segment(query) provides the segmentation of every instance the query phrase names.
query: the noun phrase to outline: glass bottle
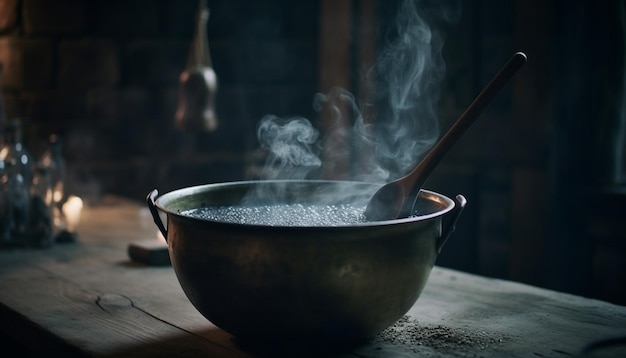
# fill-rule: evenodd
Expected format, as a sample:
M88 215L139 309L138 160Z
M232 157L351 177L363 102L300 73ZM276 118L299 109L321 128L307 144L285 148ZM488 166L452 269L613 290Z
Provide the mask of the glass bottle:
M2 85L3 77L3 66L1 62L0 64L0 125L4 126L6 124L7 118L6 110L4 102L3 89Z
M65 178L66 174L65 161L62 154L62 145L61 140L58 135L52 134L49 138L49 142L47 150L45 151L39 161L39 165L48 168L52 190L52 198L53 226L57 232L65 228L65 222L64 217L62 214L62 206L66 199L65 196Z
M0 160L0 247L10 246L13 244L12 231L13 224L12 205L12 200L8 170L7 165L4 161Z
M0 246L6 246L12 244L12 226L13 222L12 213L12 206L10 186L7 164L4 160L0 159ZM2 63L0 63L0 126L4 126L6 123L6 110L4 104L4 100L2 82L3 70Z
M31 156L29 152L23 144L23 120L19 118L8 122L4 129L4 142L0 150L0 158L6 162L15 159L15 164L10 170L20 172L26 183L30 183L33 175L33 164Z
M11 206L11 216L12 220L11 227L11 240L16 244L21 244L26 242L28 232L28 226L29 196L28 192L29 184L24 179L20 171L15 170L16 164L14 159L12 159L4 162L12 163L7 167L8 187Z
M32 163L31 156L22 143L22 121L18 119L9 123L5 126L4 137L4 142L0 150L0 159L6 163L12 163L7 167L8 183L11 197L13 222L12 229L12 239L17 243L26 241L28 234L28 215L30 201L28 192L32 179Z
M30 246L39 247L47 247L52 245L54 237L53 228L53 192L50 174L50 168L39 164L35 169L29 192L30 196L30 200L28 220L28 242Z

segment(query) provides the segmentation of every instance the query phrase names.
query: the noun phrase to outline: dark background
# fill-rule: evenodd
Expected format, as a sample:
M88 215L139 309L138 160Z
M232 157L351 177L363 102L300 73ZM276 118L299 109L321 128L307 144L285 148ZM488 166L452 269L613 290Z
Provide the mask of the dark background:
M70 176L69 190L94 204L103 194L117 194L140 200L154 187L163 192L191 185L255 178L264 159L255 138L256 123L266 114L308 117L317 125L325 122L312 108L313 96L336 83L358 92L355 80L368 57L362 51L379 47L397 2L377 0L266 0L211 0L208 33L213 65L221 84L217 96L218 130L206 133L185 133L174 128L179 75L186 65L198 2L169 0L86 1L76 0L0 0L0 62L3 66L2 86L8 118L25 117L25 144L35 158L45 149L45 140L51 132L61 135ZM473 0L461 2L457 18L441 29L445 36L443 54L447 67L439 104L442 131L446 129L462 112L491 77L515 51L525 51L530 61L437 168L426 186L447 195L465 194L469 202L456 231L439 258L438 265L494 277L505 278L618 303L626 304L626 225L624 219L623 161L615 166L623 154L624 122L622 111L624 66L624 1Z

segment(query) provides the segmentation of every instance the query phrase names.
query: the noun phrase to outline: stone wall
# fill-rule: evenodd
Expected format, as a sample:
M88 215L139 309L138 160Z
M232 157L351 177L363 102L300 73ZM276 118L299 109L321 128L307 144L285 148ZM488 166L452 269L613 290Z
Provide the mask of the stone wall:
M246 170L255 160L256 141L255 136L256 122L265 114L290 115L297 114L310 115L312 99L316 89L317 7L315 2L274 1L261 3L250 1L212 1L208 35L214 66L219 78L218 106L219 130L209 133L182 133L174 128L174 115L178 98L178 77L186 65L191 45L198 2L190 0L83 1L79 0L0 0L0 61L3 65L3 87L8 117L27 117L25 142L35 157L41 150L49 133L58 133L63 138L66 157L78 191L96 189L100 192L112 192L140 199L155 186L164 191L189 185L239 179L246 177Z

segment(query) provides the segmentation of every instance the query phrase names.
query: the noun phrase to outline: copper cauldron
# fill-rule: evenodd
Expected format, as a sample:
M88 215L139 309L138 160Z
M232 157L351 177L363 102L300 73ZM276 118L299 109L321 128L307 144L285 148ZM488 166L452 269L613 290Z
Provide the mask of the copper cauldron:
M201 314L217 326L241 339L309 339L358 340L372 337L398 320L414 305L427 281L438 254L452 231L466 201L462 195L456 196L456 201L435 192L422 190L417 201L417 216L394 220L325 227L264 226L212 221L180 215L182 211L200 207L238 205L251 190L259 187L281 195L271 200L287 203L304 203L317 201L322 197L341 201L354 199L349 195L368 197L381 185L361 182L304 180L300 181L248 181L212 184L179 189L159 196L155 189L146 198L155 222L167 241L171 262L181 286L188 298ZM159 211L167 215L167 227L161 220ZM354 190L361 194L347 195Z

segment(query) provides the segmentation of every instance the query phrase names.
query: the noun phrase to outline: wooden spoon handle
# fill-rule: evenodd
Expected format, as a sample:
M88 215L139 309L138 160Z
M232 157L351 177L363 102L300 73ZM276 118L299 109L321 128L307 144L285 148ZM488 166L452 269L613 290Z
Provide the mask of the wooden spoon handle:
M501 91L518 70L526 63L527 59L526 55L521 52L517 52L512 57L496 74L480 93L440 140L414 170L405 177L407 184L412 188L408 197L412 200L407 200L409 205L408 210L410 211L414 202L413 198L417 198L417 195L428 177L443 157L453 146L464 133L475 121L486 107Z

